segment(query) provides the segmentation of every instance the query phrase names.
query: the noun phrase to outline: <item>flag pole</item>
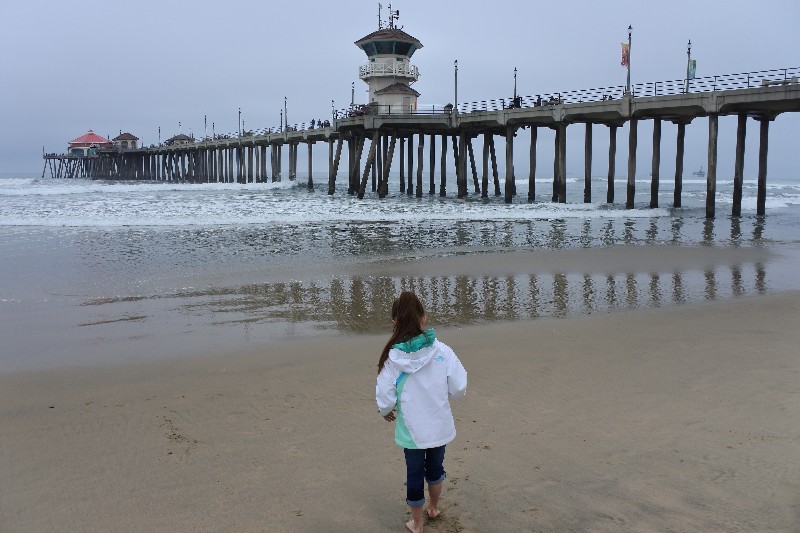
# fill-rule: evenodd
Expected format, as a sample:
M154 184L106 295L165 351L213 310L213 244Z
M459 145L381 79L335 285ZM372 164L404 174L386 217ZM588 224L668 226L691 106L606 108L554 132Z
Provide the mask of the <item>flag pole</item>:
M630 69L631 57L632 32L632 25L629 25L628 30L628 50L627 73L626 92L630 95L631 85L631 73Z

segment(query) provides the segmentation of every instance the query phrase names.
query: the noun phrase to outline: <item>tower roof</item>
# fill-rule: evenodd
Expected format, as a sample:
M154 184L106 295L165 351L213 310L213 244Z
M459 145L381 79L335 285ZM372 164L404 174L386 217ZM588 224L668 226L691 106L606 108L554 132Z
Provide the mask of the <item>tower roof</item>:
M168 144L173 143L176 141L193 141L193 138L185 134L181 133L170 138L165 141Z
M397 82L375 92L376 95L383 94L411 94L415 96L420 96L420 93L415 90L408 85L404 83Z
M122 133L113 139L113 141L132 140L139 140L139 138L128 132L124 132L126 133Z
M411 43L418 49L423 47L419 40L403 31L396 28L384 28L371 33L355 42L354 45L361 47L364 43L372 41L398 41Z

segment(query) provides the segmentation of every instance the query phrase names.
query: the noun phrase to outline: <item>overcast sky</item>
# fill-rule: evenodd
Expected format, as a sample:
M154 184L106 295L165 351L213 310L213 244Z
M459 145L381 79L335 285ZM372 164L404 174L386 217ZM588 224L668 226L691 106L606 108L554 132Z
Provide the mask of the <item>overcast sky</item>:
M67 142L91 129L107 137L127 130L149 144L162 140L179 132L204 135L204 114L217 133L237 131L239 107L248 130L278 125L286 96L290 123L330 117L332 99L338 109L350 103L351 82L356 81L356 102L364 102L366 85L358 79L358 68L367 58L352 42L377 29L378 3L372 0L300 1L287 2L227 0L97 2L25 1L0 0L0 171L42 172L41 151L65 152ZM411 58L422 74L414 87L421 93L420 104L443 104L453 101L453 59L459 62L459 100L463 102L511 96L515 66L518 70L518 92L523 95L625 84L626 72L620 65L620 43L627 39L627 25L633 25L632 83L681 79L685 74L687 40L692 40L692 57L697 60L697 77L800 66L800 2L794 0L662 1L448 1L396 0L391 7L400 10L399 25L424 44ZM770 128L770 175L800 180L800 113L780 115ZM703 162L708 122L700 117L687 128L687 171ZM720 120L720 173L731 172L735 139L735 117ZM568 171L582 173L583 126L569 128ZM748 169L756 168L758 127L751 120L748 131ZM647 126L639 128L640 163L649 173ZM662 157L666 162L675 139L666 125ZM605 132L596 127L595 151L605 152ZM620 136L621 155L627 142Z

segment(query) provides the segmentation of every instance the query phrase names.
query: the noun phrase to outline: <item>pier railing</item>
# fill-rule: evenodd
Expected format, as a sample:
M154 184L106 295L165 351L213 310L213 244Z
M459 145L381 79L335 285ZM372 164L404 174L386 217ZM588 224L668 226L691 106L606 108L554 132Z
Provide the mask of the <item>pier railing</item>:
M578 103L618 99L624 96L626 91L625 85L567 91L545 92L530 96L521 96L463 103L458 105L458 113L464 113L495 111L507 109ZM800 67L742 73L702 77L688 80L688 92L712 92L800 83ZM684 78L676 80L639 83L631 86L632 97L645 97L687 94L687 80Z
M361 66L359 69L359 77L362 78L378 75L383 76L405 76L412 78L416 81L419 77L419 72L418 67L411 65L406 62L390 63L376 62Z
M425 105L411 106L399 104L389 105L372 104L356 105L352 105L346 108L333 111L333 119L341 119L353 117L380 115L386 116L417 115L448 115L452 113L453 107L451 104L443 105Z

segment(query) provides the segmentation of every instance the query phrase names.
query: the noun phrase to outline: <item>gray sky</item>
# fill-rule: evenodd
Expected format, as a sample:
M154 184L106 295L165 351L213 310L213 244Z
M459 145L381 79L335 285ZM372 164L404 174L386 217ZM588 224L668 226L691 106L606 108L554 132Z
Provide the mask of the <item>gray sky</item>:
M356 102L364 102L366 85L358 79L358 68L367 58L352 42L377 29L377 2L362 0L272 2L233 0L154 1L76 3L34 0L19 2L0 0L0 91L0 171L42 172L41 150L64 152L68 141L92 129L105 136L129 130L146 144L157 143L159 125L162 140L181 131L202 137L207 114L209 135L214 121L216 133L237 131L239 106L248 130L278 125L285 95L290 123L330 117L331 99L339 109L350 103L351 82L356 81ZM416 85L422 104L444 104L453 101L453 59L459 60L459 100L463 102L511 96L514 68L518 68L518 92L523 95L625 84L625 69L620 66L620 43L627 39L627 25L633 25L632 83L680 79L685 75L687 41L691 38L699 76L800 66L800 3L796 0L754 1L592 1L532 2L497 0L491 2L395 0L392 7L400 10L399 24L425 46L411 58L422 74ZM770 176L800 179L798 148L800 113L780 115L770 128ZM701 117L687 128L687 172L704 162L707 121ZM732 170L736 118L720 120L720 177ZM569 128L568 172L582 172L583 126ZM643 124L639 129L640 176L649 173L648 128ZM662 153L662 174L674 168L667 158L674 153L672 130L665 126ZM747 169L754 170L757 157L757 126L749 122ZM605 151L605 131L595 128L596 153ZM620 132L618 157L624 157L626 142ZM606 157L595 162L595 172L602 174Z

